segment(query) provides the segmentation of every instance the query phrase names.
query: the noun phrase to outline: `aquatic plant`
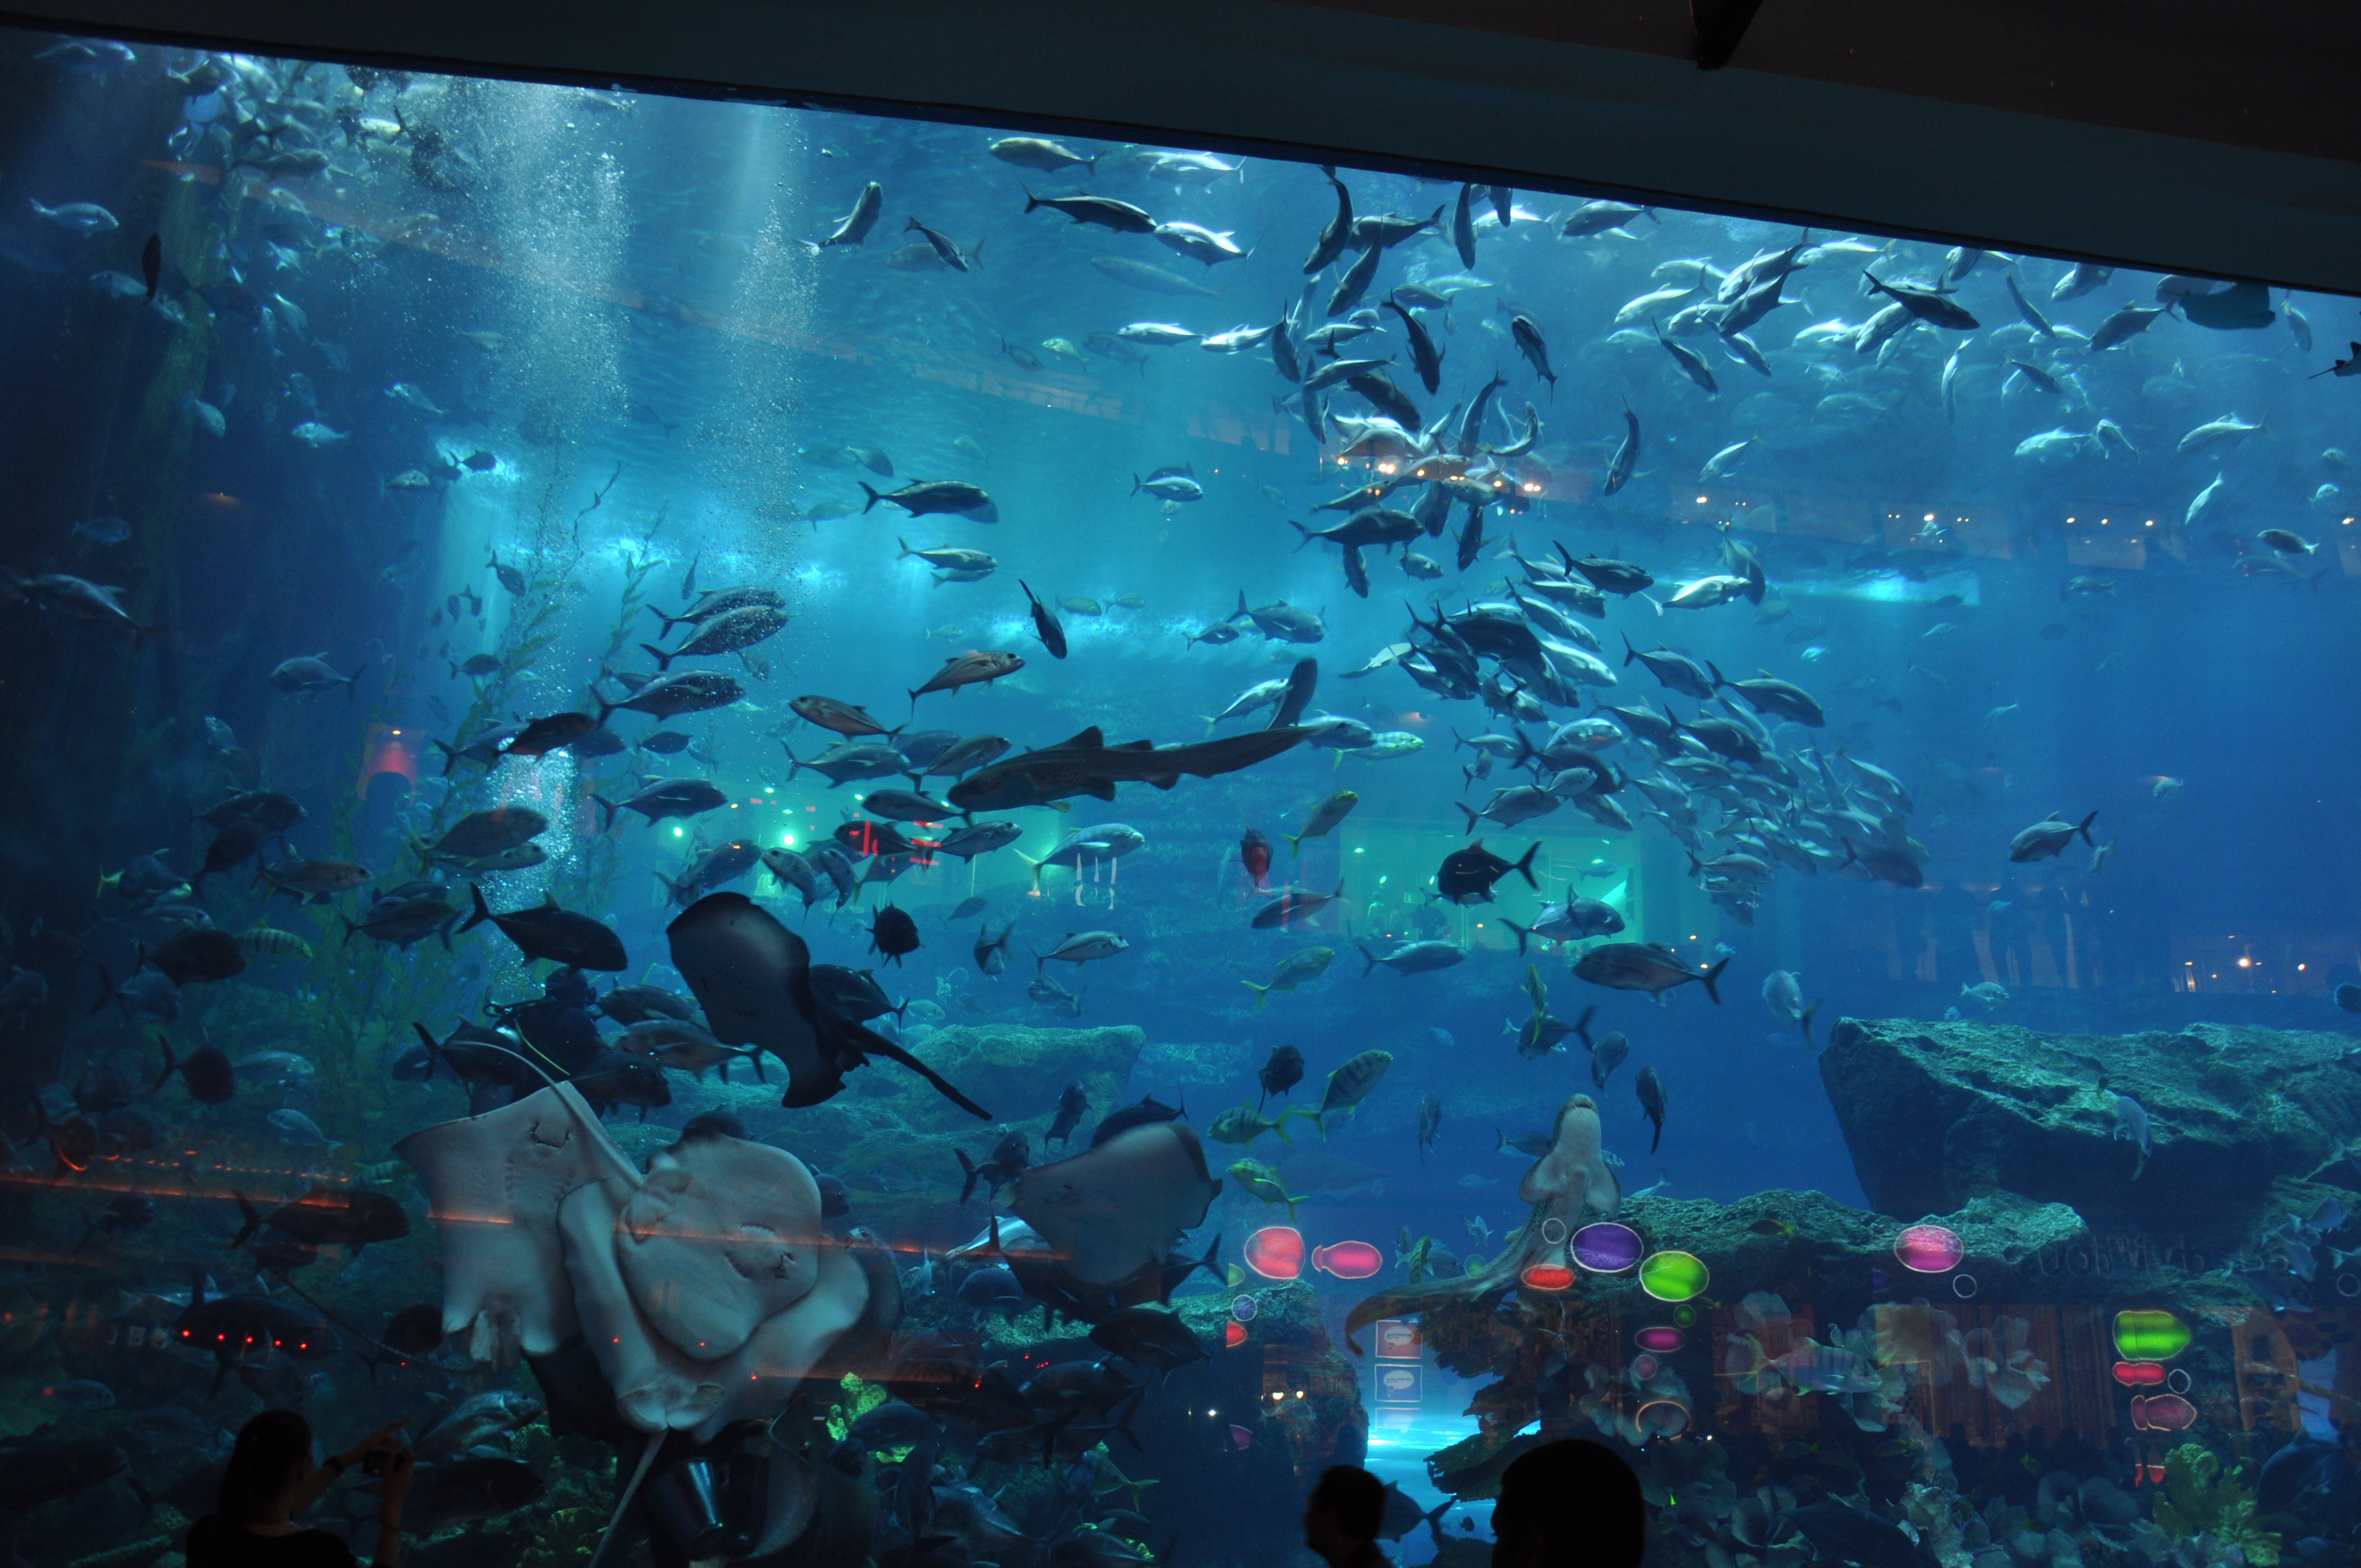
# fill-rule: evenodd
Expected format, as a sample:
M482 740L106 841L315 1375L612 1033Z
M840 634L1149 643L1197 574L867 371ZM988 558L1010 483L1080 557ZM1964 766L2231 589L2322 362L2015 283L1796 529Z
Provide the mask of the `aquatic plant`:
M2255 1526L2256 1500L2233 1470L2225 1474L2219 1457L2200 1443L2184 1443L2172 1450L2167 1460L2164 1489L2154 1504L2154 1519L2166 1537L2176 1544L2204 1536L2239 1552L2254 1568L2273 1568L2280 1557L2280 1535Z
M1984 1534L1982 1521L1962 1497L1945 1488L1914 1482L1901 1498L1905 1531L1915 1536L1922 1551L1943 1568L1969 1568Z
M1766 1485L1735 1502L1730 1514L1730 1533L1738 1544L1759 1551L1766 1550L1795 1536L1795 1529L1786 1517L1797 1506L1795 1493L1787 1487Z
M591 1504L552 1509L535 1538L518 1559L518 1568L568 1568L588 1562L595 1552L607 1522L607 1512Z

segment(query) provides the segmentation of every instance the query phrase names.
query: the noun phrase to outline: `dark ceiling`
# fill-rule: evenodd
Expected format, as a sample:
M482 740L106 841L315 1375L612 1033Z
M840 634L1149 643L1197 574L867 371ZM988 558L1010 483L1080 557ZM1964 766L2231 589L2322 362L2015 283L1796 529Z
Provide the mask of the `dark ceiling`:
M2361 53L2361 7L2313 0L2235 6L2070 0L1765 0L1725 71L1695 69L1688 6L1663 0L1362 0L1321 5L1215 0L1165 5L943 0L669 0L662 5L581 0L561 6L443 0L51 0L24 22L494 71L895 104L956 117L1136 133L1135 139L1316 148L1346 161L1437 163L1499 174L1510 183L1635 192L1870 229L1958 236L1992 245L2361 293L2361 120L2352 113L2349 76Z

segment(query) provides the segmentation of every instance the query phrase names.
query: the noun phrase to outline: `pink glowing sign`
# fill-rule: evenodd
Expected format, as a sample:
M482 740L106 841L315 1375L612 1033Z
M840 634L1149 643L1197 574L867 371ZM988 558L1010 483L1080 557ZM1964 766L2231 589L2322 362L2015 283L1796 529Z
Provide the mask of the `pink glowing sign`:
M1906 1227L1895 1240L1893 1250L1898 1261L1907 1269L1921 1274L1944 1274L1957 1267L1964 1255L1964 1245L1957 1234L1942 1226L1923 1224Z

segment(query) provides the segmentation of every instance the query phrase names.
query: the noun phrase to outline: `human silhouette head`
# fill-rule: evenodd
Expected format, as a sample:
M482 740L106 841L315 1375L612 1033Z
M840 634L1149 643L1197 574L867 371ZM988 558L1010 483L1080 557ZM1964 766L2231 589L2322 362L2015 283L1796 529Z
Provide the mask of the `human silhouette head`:
M1646 1550L1646 1513L1638 1477L1628 1463L1611 1450L1595 1442L1569 1440L1545 1443L1519 1457L1504 1470L1491 1523L1495 1538L1492 1568L1640 1568Z
M1308 1499L1303 1520L1307 1546L1332 1565L1345 1564L1372 1551L1382 1524L1386 1497L1384 1486L1367 1471L1354 1466L1334 1466L1323 1472Z
M217 1490L216 1511L226 1523L240 1527L259 1518L309 1471L313 1439L307 1421L294 1409L268 1409L253 1416L240 1430Z

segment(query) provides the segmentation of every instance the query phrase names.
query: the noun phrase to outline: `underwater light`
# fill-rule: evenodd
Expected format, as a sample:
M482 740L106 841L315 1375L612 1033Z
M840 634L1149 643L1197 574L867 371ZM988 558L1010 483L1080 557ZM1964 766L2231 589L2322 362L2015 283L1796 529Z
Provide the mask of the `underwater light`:
M1372 1277L1383 1266L1383 1255L1374 1245L1349 1240L1315 1248L1311 1255L1312 1266L1341 1279L1356 1280Z
M1254 1232L1246 1242L1244 1256L1247 1267L1268 1278L1285 1280L1300 1277L1307 1252L1301 1234L1291 1226L1271 1226Z
M1573 1260L1587 1271L1613 1274L1629 1268L1641 1260L1645 1244L1637 1232L1620 1223L1602 1223L1586 1226L1574 1235L1571 1249Z
M2144 1362L2117 1362L2113 1368L2114 1378L2120 1385L2126 1387L2151 1387L2164 1385L2168 1370L2159 1363Z
M1642 1440L1652 1437L1676 1437L1686 1431L1691 1415L1686 1408L1673 1400L1655 1400L1642 1406L1634 1417L1634 1422L1642 1434Z
M1666 1325L1656 1325L1640 1329L1634 1335L1635 1343L1642 1350L1660 1354L1675 1354L1686 1346L1686 1336L1681 1330Z
M1558 1292L1570 1288L1576 1278L1574 1270L1562 1265L1541 1263L1529 1266L1521 1273L1520 1283L1526 1288L1545 1292Z
M1905 1269L1921 1274L1946 1273L1959 1266L1964 1253L1963 1243L1954 1232L1938 1225L1915 1225L1903 1230L1893 1245L1894 1254Z
M2114 1339L2119 1354L2126 1360L2170 1362L2189 1345L2193 1335L2188 1324L2170 1312L2158 1310L2135 1310L2117 1312L2114 1325Z
M2190 1401L2179 1395L2168 1393L2160 1396L2136 1396L2131 1401L2131 1414L2135 1429L2142 1431L2181 1431L2195 1424L2200 1414Z
M1653 1298L1668 1302L1684 1302L1704 1292L1711 1277L1704 1261L1684 1251L1672 1250L1652 1254L1642 1263L1639 1277L1642 1289Z

